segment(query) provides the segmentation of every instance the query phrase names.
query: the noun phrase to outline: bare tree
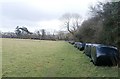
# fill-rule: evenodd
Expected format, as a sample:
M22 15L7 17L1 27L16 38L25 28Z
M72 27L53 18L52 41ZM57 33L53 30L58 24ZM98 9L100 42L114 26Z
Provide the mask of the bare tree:
M41 35L39 30L37 31L36 32L37 36L38 34L38 39L41 39Z
M73 39L73 40L77 40L77 38L76 34L77 30L80 26L80 24L82 20L81 16L80 15L76 13L70 14L71 13L68 13L64 14L61 18L62 22L63 21L65 28L67 28L67 31L72 35Z
M59 40L66 40L66 33L67 35L66 31L58 31L58 32L57 36Z
M45 38L46 33L45 29L42 29L41 32L42 36L42 40L46 39Z
M64 14L61 18L61 20L62 20L64 24L67 29L67 31L73 35L74 35L78 28L79 28L79 24L81 21L81 16L79 14L75 13L73 14L68 13Z
M74 27L76 27L76 29L75 30L79 28L80 24L78 23L81 23L81 16L79 14L75 13L73 15L72 13Z

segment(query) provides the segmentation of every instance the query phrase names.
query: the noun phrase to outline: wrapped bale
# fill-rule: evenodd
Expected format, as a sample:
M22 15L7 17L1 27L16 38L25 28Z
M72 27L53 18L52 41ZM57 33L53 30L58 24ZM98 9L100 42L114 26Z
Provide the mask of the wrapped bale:
M93 44L92 46L91 44L91 58L93 62L94 65L98 65L99 66L103 65L110 66L116 66L118 63L118 49L116 47L110 46L101 45L97 44Z

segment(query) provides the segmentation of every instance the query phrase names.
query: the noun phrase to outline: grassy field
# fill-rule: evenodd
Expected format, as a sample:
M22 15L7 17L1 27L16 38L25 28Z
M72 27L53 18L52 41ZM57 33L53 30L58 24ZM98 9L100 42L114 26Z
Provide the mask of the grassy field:
M118 68L116 67L99 67L95 66L91 63L89 58L82 53L82 52L78 50L68 43L63 41L46 41L32 40L14 39L2 39L2 76L5 77L117 77L118 75Z
M0 39L0 79L1 79L2 75L2 39Z

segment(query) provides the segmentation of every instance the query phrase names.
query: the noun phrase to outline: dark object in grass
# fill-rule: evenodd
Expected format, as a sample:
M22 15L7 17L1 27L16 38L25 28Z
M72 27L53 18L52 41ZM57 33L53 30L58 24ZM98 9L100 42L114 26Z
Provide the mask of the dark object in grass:
M86 43L84 50L84 52L87 56L91 58L91 45L93 44L89 43Z
M60 60L65 60L63 59L62 59Z
M78 47L79 50L82 51L84 50L86 43L82 43L81 46Z
M92 44L91 47L91 58L94 65L101 66L116 66L118 63L118 52L117 48L112 46L108 46L97 44Z
M77 47L81 46L82 43L80 42L75 42L74 45L74 47L79 48Z
M77 42L75 42L74 45L74 47L78 48L80 51L83 51L85 47L85 43Z
M73 45L75 42L76 41L68 41L69 43Z

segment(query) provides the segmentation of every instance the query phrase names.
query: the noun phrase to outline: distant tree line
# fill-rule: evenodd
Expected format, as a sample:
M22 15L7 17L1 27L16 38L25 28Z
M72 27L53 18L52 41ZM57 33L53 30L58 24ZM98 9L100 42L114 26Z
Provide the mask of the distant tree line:
M54 34L48 33L45 29L41 29L34 32L33 33L29 31L26 27L22 27L18 26L15 28L15 32L0 32L0 37L5 38L13 38L26 39L30 39L43 40L67 40L66 32L64 31L59 31L55 34L53 33Z

